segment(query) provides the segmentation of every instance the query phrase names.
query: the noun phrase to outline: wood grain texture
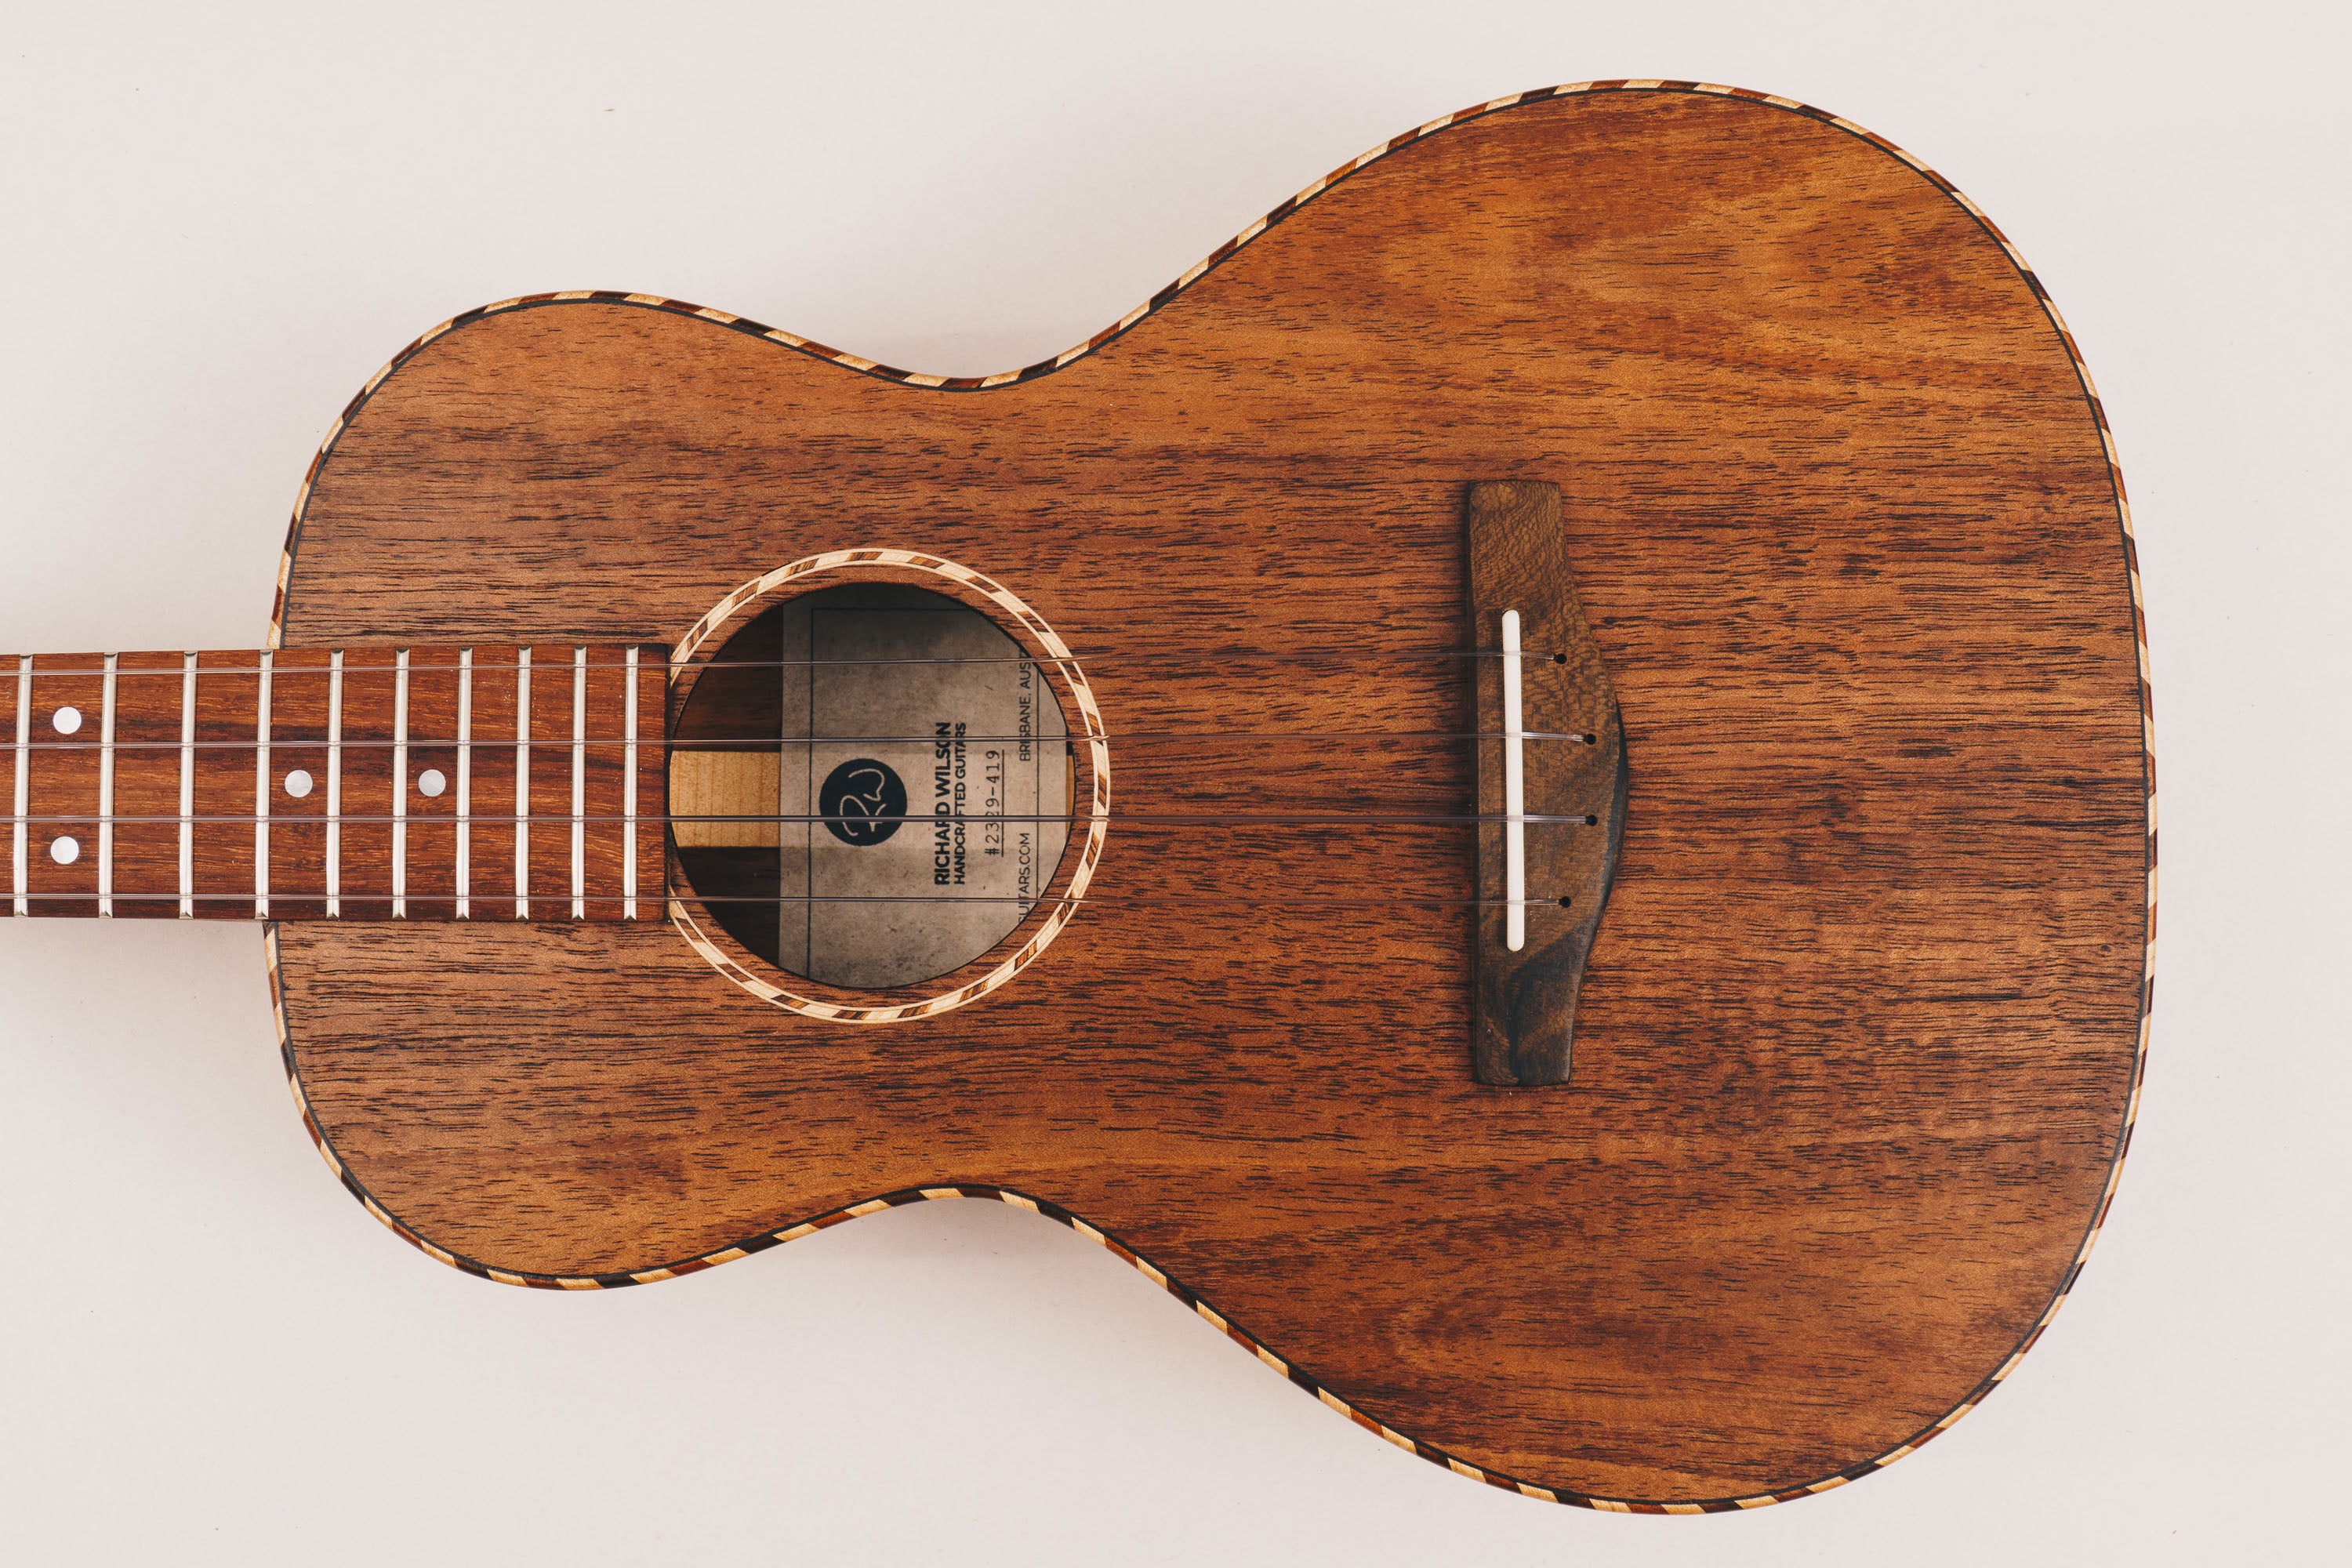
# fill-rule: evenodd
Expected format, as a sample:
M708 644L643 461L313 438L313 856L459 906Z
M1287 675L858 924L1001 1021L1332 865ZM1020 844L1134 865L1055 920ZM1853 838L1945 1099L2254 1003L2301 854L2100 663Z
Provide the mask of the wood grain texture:
M314 471L280 597L289 645L394 639L669 640L746 577L802 554L883 542L982 567L1031 601L1087 663L1110 731L1323 733L1466 728L1467 684L1432 651L1461 645L1463 489L1480 479L1565 479L1567 546L1638 767L1618 882L1580 999L1571 1093L1482 1089L1463 1070L1468 956L1460 911L1413 901L1469 892L1469 829L1110 834L1101 893L1390 891L1394 901L1318 913L1099 903L1016 984L950 1016L856 1028L761 1005L660 928L280 929L289 1058L322 1148L383 1214L455 1262L520 1279L624 1282L890 1194L964 1184L1059 1204L1166 1272L1309 1383L1466 1467L1576 1500L1713 1508L1834 1484L1924 1440L1997 1382L2063 1295L2113 1188L2142 1039L2149 821L2135 603L2097 407L2034 284L1969 207L1881 143L1792 107L1668 89L1554 96L1393 145L1081 358L977 394L910 385L761 340L757 325L609 299L493 310L429 338L356 405ZM1252 799L1470 802L1467 748L1301 742L1203 750L1201 766L1122 773L1121 812ZM1282 666L1118 659L1140 648L1321 647L1384 657Z
M1487 654L1501 649L1500 616L1507 609L1521 618L1521 731L1577 737L1523 741L1523 815L1553 820L1525 823L1524 896L1549 908L1528 911L1532 929L1519 952L1507 942L1507 885L1504 731L1509 728L1498 659L1476 660L1478 752L1476 890L1481 902L1474 919L1472 1061L1479 1083L1509 1087L1559 1086L1570 1081L1576 1005L1590 952L1601 922L1622 849L1628 779L1620 714L1612 686L1575 593L1573 565L1566 557L1559 486L1547 480L1472 484L1465 501L1469 615L1475 646Z

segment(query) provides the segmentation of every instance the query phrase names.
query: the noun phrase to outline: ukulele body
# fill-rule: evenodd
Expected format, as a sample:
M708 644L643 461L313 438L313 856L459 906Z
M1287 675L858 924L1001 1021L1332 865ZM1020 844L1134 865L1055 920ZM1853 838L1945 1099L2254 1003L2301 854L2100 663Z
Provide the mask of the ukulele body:
M2141 1057L2151 825L2132 567L2099 414L2063 332L2006 247L1940 181L1825 116L1741 97L1663 89L1562 93L1398 142L1068 363L986 387L926 385L673 302L600 295L478 312L412 348L346 414L305 488L278 610L284 644L677 641L726 594L780 563L836 549L915 548L982 571L1034 605L1086 668L1109 733L1112 819L1090 900L1049 949L994 994L936 1017L859 1026L788 1012L729 982L667 925L281 924L272 935L289 1070L321 1148L379 1215L446 1261L523 1284L612 1287L694 1270L876 1204L965 1193L1028 1203L1113 1245L1331 1404L1486 1479L1581 1502L1723 1507L1830 1486L1908 1451L2003 1376L2072 1282L2118 1169ZM1352 747L1270 736L1470 729L1475 704L1458 662L1413 656L1465 647L1464 490L1502 479L1557 482L1577 591L1620 700L1632 776L1619 875L1583 982L1571 1083L1530 1090L1480 1086L1470 1061L1470 840L1457 828L1120 825L1126 813L1463 811L1475 785L1466 744ZM1222 648L1400 656L1281 663L1127 657Z

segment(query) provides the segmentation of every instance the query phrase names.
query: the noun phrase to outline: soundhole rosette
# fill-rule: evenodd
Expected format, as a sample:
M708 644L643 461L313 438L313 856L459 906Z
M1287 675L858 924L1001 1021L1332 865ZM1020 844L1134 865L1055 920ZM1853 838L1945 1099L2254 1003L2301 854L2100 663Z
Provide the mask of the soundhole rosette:
M1037 960L1076 914L1101 858L1108 823L1108 751L1095 696L1072 652L1037 612L1003 584L956 563L918 552L870 549L812 555L751 580L727 595L674 646L670 680L669 918L691 948L740 989L775 1006L824 1020L880 1024L937 1016L990 994ZM773 821L758 822L741 802L775 799ZM778 749L747 745L773 714ZM776 873L761 881L763 855Z

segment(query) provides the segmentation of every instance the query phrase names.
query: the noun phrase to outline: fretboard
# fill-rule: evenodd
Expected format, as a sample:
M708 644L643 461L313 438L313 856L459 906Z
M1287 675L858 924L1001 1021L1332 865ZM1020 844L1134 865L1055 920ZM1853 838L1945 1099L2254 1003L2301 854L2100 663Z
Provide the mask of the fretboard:
M8 803L9 886L14 915L263 920L607 921L662 919L666 652L656 647L482 646L34 656L0 659L0 799Z

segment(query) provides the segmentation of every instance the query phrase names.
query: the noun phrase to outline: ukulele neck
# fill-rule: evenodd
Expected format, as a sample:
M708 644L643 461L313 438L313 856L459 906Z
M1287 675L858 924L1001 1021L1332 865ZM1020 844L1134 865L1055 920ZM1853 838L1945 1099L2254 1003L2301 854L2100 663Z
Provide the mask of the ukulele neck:
M13 915L248 920L621 921L663 919L666 650L656 647L565 645L30 656L0 659L0 800L8 807L5 876Z

